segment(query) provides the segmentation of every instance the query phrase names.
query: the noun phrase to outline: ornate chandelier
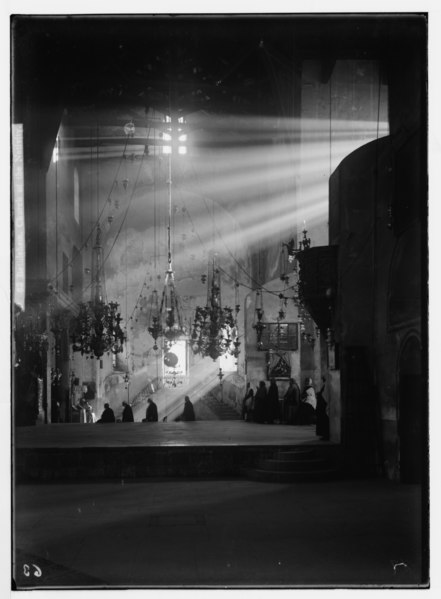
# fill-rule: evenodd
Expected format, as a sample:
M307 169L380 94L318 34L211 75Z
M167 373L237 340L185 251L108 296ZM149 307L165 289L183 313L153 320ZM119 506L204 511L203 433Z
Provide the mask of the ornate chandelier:
M92 297L90 301L80 303L78 315L72 319L72 343L73 351L78 352L91 358L95 357L100 360L101 367L103 353L111 353L116 354L123 351L125 337L120 325L122 318L117 310L119 305L115 302L106 303L104 277L102 277L103 267L101 239L101 230L98 223L96 241L94 248L94 259Z
M191 338L192 349L195 354L199 354L203 357L210 356L214 361L222 355L230 354L237 358L240 352L240 343L237 332L237 316L240 306L237 300L234 311L228 307L222 308L221 301L221 291L220 272L213 259L211 278L209 276L207 295L207 302L205 307L196 307L195 316Z

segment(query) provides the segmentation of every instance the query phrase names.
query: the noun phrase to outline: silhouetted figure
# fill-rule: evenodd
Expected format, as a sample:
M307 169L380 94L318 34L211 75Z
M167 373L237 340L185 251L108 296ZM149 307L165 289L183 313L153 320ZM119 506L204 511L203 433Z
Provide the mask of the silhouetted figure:
M104 410L102 414L100 419L96 422L99 423L115 423L115 418L113 410L110 408L109 403L105 403L104 406Z
M181 419L184 421L195 421L195 414L193 405L188 396L185 396L185 401L183 414Z
M134 422L134 418L132 408L127 401L123 401L122 404L124 407L122 415L122 422Z
M297 416L297 424L314 424L316 420L316 416L315 411L317 403L315 392L313 387L311 378L305 378L305 386L302 392L301 399Z
M261 381L255 395L254 402L254 421L258 423L264 423L267 409L267 403L268 399L266 386L264 381Z
M268 391L267 412L266 421L269 423L274 423L274 421L279 419L279 392L278 387L274 378L272 378L270 384Z
M325 396L326 378L322 375L322 385L321 389L317 392L316 419L316 435L325 441L329 440L329 417L327 409L328 405L326 401Z
M287 390L284 396L283 405L283 419L285 423L292 425L295 423L296 418L296 414L299 406L300 400L300 389L297 383L294 378L290 378L289 385Z
M148 397L147 401L146 418L142 420L144 421L142 422L158 422L158 411L157 406L150 397L149 399Z
M254 390L250 389L247 400L246 401L246 418L247 422L252 422L254 419L254 401L255 403Z
M249 410L251 406L250 403L251 405L250 399L252 400L254 393L252 389L250 387L250 382L248 382L246 386L246 390L245 395L242 401L241 419L245 420L249 420Z

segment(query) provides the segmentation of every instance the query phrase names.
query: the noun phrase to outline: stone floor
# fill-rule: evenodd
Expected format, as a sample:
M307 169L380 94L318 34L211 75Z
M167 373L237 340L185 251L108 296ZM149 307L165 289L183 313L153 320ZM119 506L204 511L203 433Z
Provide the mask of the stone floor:
M155 447L166 446L187 446L284 445L311 444L318 441L314 426L296 426L247 423L240 421L208 421L157 423L121 423L105 425L89 424L62 424L46 426L20 427L16 429L14 441L16 447L104 447L151 446Z
M424 510L420 486L402 485L381 479L332 480L325 482L280 484L230 478L199 479L153 478L149 480L87 482L19 483L13 490L13 576L18 588L60 589L157 588L320 588L373 586L378 587L414 587L425 583L423 550L426 546L421 527ZM94 425L60 425L23 428L16 431L14 441L17 447L29 448L62 447L127 447L128 438L131 446L173 447L251 445L317 445L314 427L292 427L280 425L258 425L233 421L219 422Z
M236 588L303 587L414 586L422 582L421 492L417 485L401 485L378 479L287 484L262 483L236 479L232 480L156 480L128 483L23 484L16 487L14 497L15 581L19 588L86 588L219 587Z

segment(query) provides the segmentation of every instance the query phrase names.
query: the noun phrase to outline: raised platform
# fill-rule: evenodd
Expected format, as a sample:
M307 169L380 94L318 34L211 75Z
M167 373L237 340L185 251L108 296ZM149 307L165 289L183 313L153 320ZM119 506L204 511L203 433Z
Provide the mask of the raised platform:
M338 460L339 446L328 442L319 441L312 426L297 426L257 424L240 421L198 421L194 422L150 423L124 423L101 425L59 424L17 428L14 435L15 458L14 471L16 482L60 480L134 479L150 477L191 476L201 477L214 476L237 476L246 468L253 466L263 459L270 458L280 450L302 446L315 446L320 453L332 461Z

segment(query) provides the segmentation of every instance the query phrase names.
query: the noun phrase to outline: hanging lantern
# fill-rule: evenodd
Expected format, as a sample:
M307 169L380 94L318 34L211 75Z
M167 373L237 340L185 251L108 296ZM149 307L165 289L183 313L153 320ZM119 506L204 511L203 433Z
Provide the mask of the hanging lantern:
M165 277L165 282L160 305L159 310L157 310L157 294L154 293L153 301L154 305L151 314L148 330L155 341L154 349L156 350L157 346L156 342L159 336L165 337L165 343L168 348L176 341L187 333L182 317L180 301L174 282L174 274L172 266L171 241L172 209L172 197L171 156L169 156L168 201L168 266Z
M235 309L236 319L237 321L237 317L240 310L239 295L239 287L240 285L237 281L235 284Z
M125 386L125 390L126 388L127 390L130 383L130 375L128 371L127 370L124 376L123 381Z
M160 324L158 294L155 289L152 294L152 300L148 331L153 338L155 342L153 348L155 351L158 349L157 342L158 337L162 334L162 328Z
M95 357L101 359L104 354L111 352L115 354L122 352L125 339L124 333L120 325L122 319L118 310L119 303L113 302L107 303L105 295L105 282L102 276L103 266L101 240L101 230L98 223L94 255L95 262L93 270L94 278L92 290L92 297L89 302L80 304L78 315L72 319L72 347L74 352L81 352L91 358Z
M186 330L183 321L182 317L179 297L176 290L174 282L174 275L171 262L171 255L169 255L169 264L166 273L165 283L160 308L160 325L162 329L162 334L166 339L169 346L178 339L186 334Z
M256 290L255 311L253 327L256 331L257 337L257 348L259 351L263 348L262 339L262 334L266 326L262 321L264 313L263 306L263 299L262 290Z
M279 301L280 305L279 306L278 317L278 321L283 320L285 319L286 313L285 309L284 309L286 305L286 300L285 296L281 293L279 295Z

